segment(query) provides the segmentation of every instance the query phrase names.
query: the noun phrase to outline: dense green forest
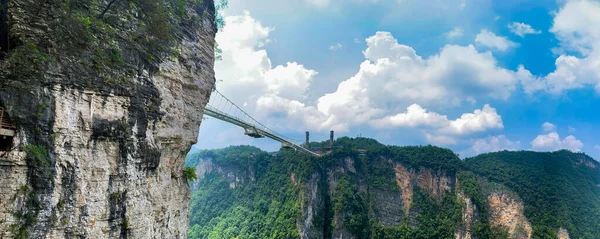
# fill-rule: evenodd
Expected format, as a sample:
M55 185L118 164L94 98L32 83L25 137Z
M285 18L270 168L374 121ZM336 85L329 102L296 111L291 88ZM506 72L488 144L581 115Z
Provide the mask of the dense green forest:
M465 160L467 167L473 171L494 181L505 185L518 194L523 200L525 204L525 215L533 223L533 238L556 238L556 230L561 227L566 228L572 238L600 238L600 164L596 161L583 153L574 153L564 150L551 153L545 153L525 151L515 152L506 151L494 153L483 154L473 158L469 158Z
M298 238L298 232L296 228L296 221L300 219L300 205L299 192L301 185L294 186L290 180L288 171L295 171L298 180L305 180L314 170L313 161L307 156L287 151L283 151L274 156L250 146L240 146L211 151L203 151L188 158L187 165L196 165L198 159L210 157L216 165L230 166L234 165L240 169L255 168L254 182L240 185L233 190L227 181L216 172L208 174L195 188L192 198L190 220L189 238L212 238L216 239L227 238ZM249 181L250 175L246 175Z
M465 204L455 196L458 189L472 200L477 209L476 217L469 231L475 238L509 238L506 228L490 226L487 194L497 191L507 192L525 203L525 214L533 226L533 238L555 238L559 227L567 229L572 238L596 238L600 233L600 182L599 163L583 154L560 151L552 153L520 152L497 152L461 160L450 150L433 146L385 146L372 139L343 137L336 140L332 151L324 157L314 158L286 149L271 153L249 146L237 146L216 150L205 150L189 154L185 165L204 169L198 181L190 183L193 190L188 238L300 238L302 233L325 238L337 238L341 235L352 235L356 238L455 238L456 230L465 226L462 216ZM453 187L446 194L437 195L414 185L409 211L402 210L400 199L392 199L402 191L397 183L394 165L402 165L412 172L423 170L459 181L459 186ZM401 219L391 224L379 220L383 211ZM310 148L327 148L328 142L311 142ZM311 205L314 213L308 214L306 205ZM312 218L309 226L305 225L308 215ZM357 149L364 149L367 153L360 153ZM387 194L391 199L382 199Z

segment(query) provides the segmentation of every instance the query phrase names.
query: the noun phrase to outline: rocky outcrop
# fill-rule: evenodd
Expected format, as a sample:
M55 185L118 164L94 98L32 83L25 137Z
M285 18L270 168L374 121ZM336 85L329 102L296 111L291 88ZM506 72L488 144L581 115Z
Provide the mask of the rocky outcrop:
M490 213L490 223L492 226L496 226L504 228L508 230L509 236L510 238L521 239L526 239L531 238L532 229L531 225L523 213L523 203L511 197L508 193L498 192L496 193L491 193L488 197L488 201Z
M598 167L599 163L596 161L588 157L584 156L580 156L575 159L575 164L578 165L582 165L582 164L589 168L594 169L595 169Z
M224 165L217 165L213 163L213 159L209 157L206 158L200 159L196 167L196 173L199 180L192 182L191 185L192 188L196 188L199 182L203 179L209 174L213 172L217 173L222 177L228 181L230 189L234 189L238 186L248 181L254 181L254 169L250 167L245 170L233 165L222 166Z
M407 214L412 202L412 190L411 175L405 167L399 164L394 167L395 175L395 179L397 184L400 189L402 196L402 204Z
M325 201L323 185L321 177L319 174L313 174L306 184L307 187L301 193L300 197L302 213L302 220L298 220L297 225L300 238L303 239L320 238L324 238L323 222L316 222L317 218L323 218L324 216L326 206Z
M364 205L370 209L370 215L381 227L394 227L402 224L408 217L409 223L418 223L417 216L418 212L411 209L414 191L417 187L439 200L444 195L451 192L454 186L454 176L449 176L442 170L437 171L424 167L414 168L410 168L403 164L384 158L371 163L370 167L377 167L383 169L387 168L392 170L390 178L382 179L382 182L390 181L391 185L382 185L384 188L369 186L367 182L369 180L368 172L359 170L356 166L356 159L349 157L343 159L343 163L336 167L327 169L327 178L328 195L331 197L335 196L335 190L339 177L343 175L351 177L352 183L356 185L356 194L368 195L369 205ZM349 216L348 212L342 211L333 216L333 228L332 238L359 238L353 234L344 226L344 219Z
M214 6L211 0L181 13L184 20L172 21L177 35L177 55L162 55L143 48L150 45L141 44L128 37L143 29L128 24L111 22L131 17L143 27L156 19L139 19L138 8L125 9L120 3L101 15L99 9L104 9L106 5L84 5L89 12L77 12L78 16L68 14L81 5L66 5L48 0L40 5L31 1L10 1L11 34L20 45L2 62L0 102L14 118L18 127L13 149L0 161L0 237L59 238L185 238L187 232L190 189L182 173L186 153L196 140L203 109L208 100L214 84ZM35 67L17 73L19 61L36 63ZM145 1L136 1L132 6L146 7ZM81 1L67 1L64 4L80 4ZM102 35L103 31L120 36Z
M567 230L563 228L560 228L557 234L557 238L560 239L570 239L569 235Z
M472 239L471 231L476 215L476 207L472 202L471 198L467 197L462 190L457 191L457 198L464 206L462 210L462 219L455 234L455 239Z
M453 179L445 174L445 172L434 172L433 170L421 167L417 170L413 169L408 169L401 164L394 164L395 180L402 193L402 202L404 207L407 212L411 205L412 201L413 187L416 186L432 194L434 197L439 198L443 196L447 192L451 191L453 184Z

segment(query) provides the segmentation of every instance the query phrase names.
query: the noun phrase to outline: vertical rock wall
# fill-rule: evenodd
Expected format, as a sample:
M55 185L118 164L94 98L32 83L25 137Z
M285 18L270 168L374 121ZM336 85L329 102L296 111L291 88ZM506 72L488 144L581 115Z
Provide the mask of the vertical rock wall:
M532 227L530 223L524 215L524 210L522 202L514 199L506 193L498 192L500 193L491 193L488 197L488 202L490 210L490 224L493 226L498 226L507 229L509 234L510 238L527 239L531 238L532 231Z
M187 233L190 190L182 171L186 153L196 140L203 109L207 102L214 84L214 37L216 32L213 2L207 0L201 5L186 9L182 20L169 22L178 24L173 46L178 54L146 55L146 59L141 58L145 45L126 35L141 29L127 25L138 20L138 25L143 23L135 9L119 10L124 6L116 5L100 21L88 23L89 17L61 15L62 2L50 0L34 8L34 1L9 1L9 13L12 37L20 44L1 64L0 102L17 122L18 128L13 144L13 150L0 160L0 238L23 236L32 238L185 238ZM92 42L81 45L61 39L53 39L61 29L52 22L70 21L72 17L91 32ZM96 32L108 27L101 22L132 16L113 25L110 32L120 37L108 39ZM99 14L109 1L92 1L86 6L95 14ZM37 65L28 72L14 73L19 64L31 62ZM108 64L100 63L93 51L107 52ZM94 55L86 59L86 54Z

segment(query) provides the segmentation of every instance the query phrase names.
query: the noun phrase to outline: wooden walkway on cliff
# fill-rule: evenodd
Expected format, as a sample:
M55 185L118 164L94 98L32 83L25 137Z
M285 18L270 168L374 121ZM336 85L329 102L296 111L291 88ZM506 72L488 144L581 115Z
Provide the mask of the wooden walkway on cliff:
M321 155L295 143L290 139L270 129L252 117L226 97L215 89L211 97L212 100L207 104L204 110L204 114L223 121L236 125L245 129L245 135L255 138L262 138L266 137L281 142L283 148L291 148L315 157L320 157Z
M6 136L13 137L15 134L16 125L10 119L6 113L4 108L0 107L0 136Z

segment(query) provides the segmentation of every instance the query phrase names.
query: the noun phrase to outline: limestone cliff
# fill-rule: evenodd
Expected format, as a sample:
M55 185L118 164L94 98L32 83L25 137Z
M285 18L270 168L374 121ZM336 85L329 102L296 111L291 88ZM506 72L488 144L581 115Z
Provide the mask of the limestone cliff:
M567 230L563 228L560 228L557 234L557 238L560 239L570 239L570 237Z
M462 161L451 151L433 146L411 146L403 147L375 145L366 139L341 138L335 142L340 148L320 158L314 158L286 149L271 154L250 146L234 146L223 149L202 151L188 157L187 165L196 167L200 178L193 186L190 237L199 238L356 238L453 238L460 239L505 238L515 239L546 238L538 235L562 238L576 237L577 231L568 222L562 227L548 227L543 224L535 224L534 215L524 209L532 206L526 203L528 194L517 194L511 187L465 169ZM569 167L578 167L585 171L598 169L563 157L562 161ZM586 233L582 238L594 238L596 234ZM597 186L595 182L584 190ZM587 218L592 222L597 222L597 218ZM575 152L566 154L579 157Z
M214 5L212 1L137 1L50 0L41 2L40 1L8 1L8 20L11 48L4 53L0 65L0 103L18 126L10 150L0 160L0 238L186 238L190 191L182 172L186 152L195 141L203 110L214 84Z
M455 233L455 239L471 239L472 235L471 231L473 227L474 222L477 217L477 209L473 202L471 198L467 197L462 190L457 190L457 199L463 204L463 208L461 212L461 223L458 227Z
M511 239L527 239L531 238L532 230L532 226L524 215L522 202L515 199L506 193L498 192L488 194L488 200L490 211L490 225L501 227L507 229Z

